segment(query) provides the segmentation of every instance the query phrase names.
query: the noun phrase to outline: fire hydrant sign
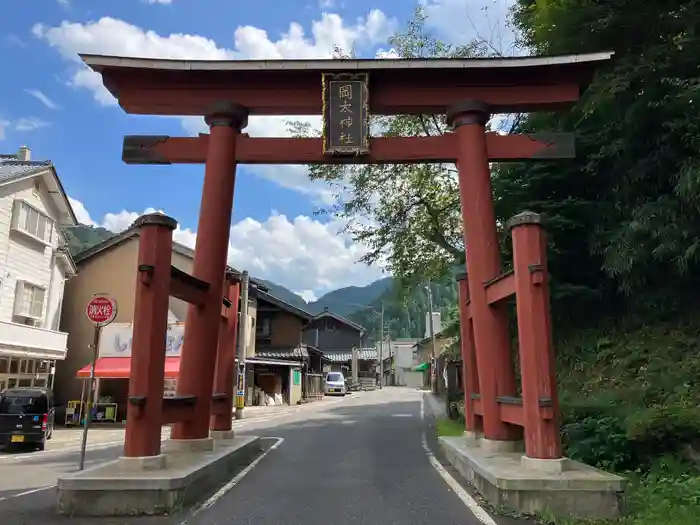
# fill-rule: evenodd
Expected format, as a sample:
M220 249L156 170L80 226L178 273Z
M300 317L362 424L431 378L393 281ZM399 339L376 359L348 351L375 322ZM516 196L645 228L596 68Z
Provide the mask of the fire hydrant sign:
M89 302L86 309L86 314L90 321L97 325L103 326L112 322L116 316L117 310L116 301L111 297L104 295L95 295Z

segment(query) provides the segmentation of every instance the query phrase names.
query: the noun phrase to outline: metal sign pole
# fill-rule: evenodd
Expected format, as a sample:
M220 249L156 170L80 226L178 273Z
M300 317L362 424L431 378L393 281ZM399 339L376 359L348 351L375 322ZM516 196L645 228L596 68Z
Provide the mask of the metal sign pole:
M245 399L245 379L246 369L245 364L247 349L247 341L249 336L248 303L250 281L248 271L243 271L241 279L240 314L238 340L238 372L236 388L235 407L235 419L243 419L244 415Z
M84 467L86 450L89 426L92 418L92 407L94 403L93 397L94 393L95 369L98 356L99 340L101 328L100 324L96 324L94 328L93 347L93 356L89 382L89 387L86 398L86 402L85 419L83 429L80 453L79 471L84 469Z
M81 445L79 466L79 470L83 470L84 468L86 450L89 427L92 419L92 408L95 403L95 371L99 355L99 343L101 328L111 323L116 318L117 312L117 304L115 300L106 294L95 294L86 307L86 314L89 320L94 324L93 351L93 357L89 381L89 389L86 395L86 408L84 418L84 424Z

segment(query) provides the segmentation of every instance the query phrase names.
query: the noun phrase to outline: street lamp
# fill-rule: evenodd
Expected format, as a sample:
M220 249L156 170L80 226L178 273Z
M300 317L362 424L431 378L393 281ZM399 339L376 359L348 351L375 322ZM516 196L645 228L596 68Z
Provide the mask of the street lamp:
M432 292L429 280L428 285L423 287L427 290L429 309L429 319L428 324L429 332L429 336L431 340L432 351L431 382L431 387L434 393L437 391L436 350L436 340L434 330L433 307L433 303Z

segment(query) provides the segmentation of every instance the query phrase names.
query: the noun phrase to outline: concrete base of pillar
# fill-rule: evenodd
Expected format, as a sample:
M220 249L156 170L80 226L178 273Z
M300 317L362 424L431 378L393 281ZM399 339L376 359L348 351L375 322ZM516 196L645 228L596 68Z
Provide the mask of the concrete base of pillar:
M521 441L506 441L494 440L483 438L478 439L479 446L486 452L497 453L522 452L524 451L524 443Z
M225 444L234 440L236 436L234 430L210 430L210 436L214 442L215 447L222 446L220 445Z
M163 450L166 452L205 452L214 450L214 441L211 436L206 438L194 439L169 439L163 443Z
M571 468L571 460L567 458L547 459L531 458L527 456L521 456L521 466L525 469L532 471L540 472L544 474L559 474Z
M167 456L164 454L160 454L155 456L135 457L128 457L124 456L119 458L122 468L131 471L143 471L160 470L166 468L167 464Z
M236 408L235 411L234 416L235 414L235 419L240 420L238 419L243 419L244 415L244 409L240 408Z
M62 515L77 516L112 516L172 514L194 503L229 481L236 471L250 464L262 451L260 439L254 436L236 438L225 445L218 445L214 451L198 451L184 450L165 452L165 467L157 470L136 469L136 457L125 462L122 458L104 463L88 469L59 477L57 485L57 512Z
M521 452L494 452L487 440L469 440L462 437L439 437L439 445L449 462L495 507L503 506L521 514L546 513L559 518L598 519L616 519L624 513L627 481L623 478L565 458L561 460L539 460L531 458L524 459Z
M464 436L467 440L471 442L475 442L483 438L483 436L481 433L474 431L464 431Z

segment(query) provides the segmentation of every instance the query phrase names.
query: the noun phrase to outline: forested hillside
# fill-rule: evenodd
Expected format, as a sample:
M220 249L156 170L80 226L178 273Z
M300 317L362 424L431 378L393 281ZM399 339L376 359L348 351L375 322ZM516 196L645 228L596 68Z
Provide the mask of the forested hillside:
M425 285L417 285L403 291L395 282L394 285L367 307L354 312L350 315L351 319L367 328L369 334L368 343L375 341L380 334L379 330L382 307L384 307L385 332L391 339L402 338L423 338L426 333L426 314L429 310L428 294ZM455 307L457 303L457 289L455 280L446 278L439 282L430 284L433 304L433 311L440 312L444 327L456 314Z

